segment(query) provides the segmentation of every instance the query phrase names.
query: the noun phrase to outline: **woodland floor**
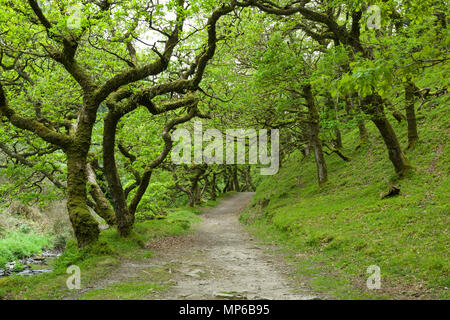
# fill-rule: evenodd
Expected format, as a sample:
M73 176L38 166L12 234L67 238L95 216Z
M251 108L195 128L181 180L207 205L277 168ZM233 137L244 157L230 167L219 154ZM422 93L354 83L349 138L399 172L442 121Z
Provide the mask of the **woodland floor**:
M156 253L150 259L135 261L123 261L115 272L110 273L110 276L79 291L74 295L66 296L66 299L155 299L272 299L320 299L314 292L298 279L293 278L291 266L287 265L276 248L259 244L244 230L238 220L240 212L251 200L253 193L237 193L221 201L217 207L206 210L201 216L203 221L194 226L194 231L187 235L153 240L147 244L148 248Z

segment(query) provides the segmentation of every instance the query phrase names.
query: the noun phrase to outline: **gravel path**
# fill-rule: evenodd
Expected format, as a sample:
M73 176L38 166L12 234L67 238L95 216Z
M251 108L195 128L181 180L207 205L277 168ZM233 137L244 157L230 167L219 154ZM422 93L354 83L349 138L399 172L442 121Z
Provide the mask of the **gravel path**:
M117 270L104 279L65 298L66 299L76 299L92 290L102 291L107 287L132 280L141 283L154 280L155 276L161 278L162 282L168 285L169 289L161 292L152 292L147 295L140 295L136 292L136 299L179 300L188 299L192 300L237 299L301 300L318 299L306 286L297 281L289 280L290 267L283 260L281 255L274 252L273 248L258 244L242 227L238 220L240 214L253 197L254 193L236 193L222 200L218 206L207 210L201 215L202 221L194 226L194 230L189 235L156 239L148 243L148 248L156 253L151 258L141 261L124 261Z
M294 288L286 278L288 267L281 262L281 257L268 254L264 247L257 244L239 223L238 218L242 210L251 200L253 193L237 193L223 200L216 208L210 209L202 215L203 221L195 227L195 232L189 239L188 243L176 245L171 248L158 250L157 255L153 258L157 264L170 266L174 281L174 285L166 292L156 297L158 299L271 299L300 300L317 298L306 288Z

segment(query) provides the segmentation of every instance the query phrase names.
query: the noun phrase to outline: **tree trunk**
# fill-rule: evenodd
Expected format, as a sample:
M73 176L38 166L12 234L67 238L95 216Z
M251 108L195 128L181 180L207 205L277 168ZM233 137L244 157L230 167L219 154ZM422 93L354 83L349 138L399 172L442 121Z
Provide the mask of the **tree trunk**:
M74 148L73 150L67 150L67 166L68 170L67 183L67 206L70 218L79 247L84 247L89 244L96 242L99 236L99 230L98 223L91 214L86 203L87 194L86 189L86 159L87 153L83 154L79 149Z
M121 182L116 165L115 156L115 147L116 129L118 121L121 118L110 111L105 118L104 123L103 148L104 173L107 181L109 190L112 198L112 202L115 213L118 230L121 236L126 236L130 234L132 226L132 221Z
M190 195L189 198L189 199L188 203L189 207L195 207L195 202L194 197Z
M233 186L233 190L238 192L240 191L240 187L239 183L238 178L237 166L235 165L234 165L232 170Z
M414 96L415 87L411 80L406 84L405 90L406 110L406 115L408 127L408 145L407 149L410 150L414 148L419 138L417 129L417 125L415 111L415 94Z
M192 187L191 191L192 197L192 201L191 199L192 206L195 206L199 204L200 203L199 194L200 196L199 180L197 179L195 179L193 184Z
M310 147L311 147L309 143L306 143L302 149L301 151L304 157L308 157L309 156L311 152Z
M326 105L330 110L334 110L335 114L335 120L337 121L339 120L338 111L338 107L332 96L329 92L327 92L326 97ZM337 149L342 149L343 147L342 140L342 136L340 131L337 125L336 124L333 128L336 137L333 141L334 147Z
M247 166L246 177L246 179L248 183L250 188L249 187L249 191L253 191L252 192L256 190L256 186L254 184L252 180L251 171L251 167L249 166Z
M342 137L341 133L338 127L336 125L334 128L335 136L336 134L336 139L334 140L335 144L335 148L340 149L342 149L343 148Z
M227 166L225 167L224 176L224 187L222 193L225 193L233 190L233 185L232 180L229 173L230 169L229 166Z
M308 107L308 119L310 130L310 143L313 149L315 158L316 165L317 169L318 181L319 186L324 185L328 180L327 173L327 169L325 160L321 141L319 137L320 128L319 123L319 115L316 104L315 104L310 85L304 85L303 88L303 92L307 107Z
M216 195L216 175L214 172L212 175L211 181L209 182L210 186L211 200L215 201L217 196Z
M396 173L401 176L412 168L403 153L399 142L394 130L386 117L384 110L383 102L380 96L376 95L370 95L364 99L362 106L364 111L371 116L371 119L378 129L383 139L388 150L389 158L394 166Z
M149 185L152 174L153 173L153 169L151 170L146 170L143 175L142 178L135 195L132 200L128 208L129 213L128 222L130 224L129 229L130 227L130 230L134 223L135 219L135 215L137 208L145 193Z
M364 145L368 143L369 139L369 135L367 129L365 125L365 121L361 119L361 120L358 121L359 135L360 142L358 146L357 145L357 149Z
M364 119L360 119L359 121L358 119L359 139L359 143L356 149L358 149L369 142L369 134L365 125L365 121ZM361 109L355 109L352 102L354 98L359 100L358 96L359 95L355 94L354 95L350 97L346 97L345 101L346 103L346 111L347 115L353 117L353 111L357 111L359 114L360 110Z
M201 205L201 200L205 190L207 186L207 183L206 180L204 185L200 190L200 187L197 188L196 201L196 205Z
M116 220L114 211L97 182L96 174L89 162L86 166L89 191L90 194L94 200L95 204L95 210L98 215L106 221L109 226L112 226L116 224Z

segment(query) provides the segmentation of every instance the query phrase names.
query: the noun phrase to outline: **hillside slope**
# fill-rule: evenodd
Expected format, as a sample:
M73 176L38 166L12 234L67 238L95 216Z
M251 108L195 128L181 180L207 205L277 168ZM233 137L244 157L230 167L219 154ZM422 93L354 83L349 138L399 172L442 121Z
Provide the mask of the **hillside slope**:
M330 182L323 188L317 187L315 165L312 156L304 159L300 153L294 152L285 162L277 175L263 178L252 202L241 217L241 221L249 226L249 230L263 240L285 245L291 259L297 267L297 272L310 282L315 289L324 291L336 298L449 298L449 214L450 166L448 101L441 97L418 115L420 141L415 150L405 153L415 168L414 172L400 181L395 181L394 172L381 138L373 124L367 122L371 143L360 149L354 150L358 143L358 129L343 134L344 152L353 159L347 163L334 154L326 157ZM370 290L366 289L367 268L372 265L379 265L381 273L381 290ZM399 196L381 200L380 195L388 190L386 182L389 178L402 188ZM403 147L407 145L406 122L398 123L391 119Z

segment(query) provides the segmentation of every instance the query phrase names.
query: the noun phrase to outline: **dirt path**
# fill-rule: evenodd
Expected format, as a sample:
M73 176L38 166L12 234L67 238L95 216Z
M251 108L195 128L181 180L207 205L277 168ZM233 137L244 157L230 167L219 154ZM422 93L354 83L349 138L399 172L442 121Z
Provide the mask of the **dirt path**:
M281 256L268 253L268 248L259 244L243 229L238 220L240 212L251 200L253 193L237 193L223 200L216 208L208 209L201 216L202 222L196 225L192 234L185 236L173 238L165 238L158 242L150 244L150 249L156 251L155 256L145 261L123 263L114 275L79 293L78 296L91 290L104 288L133 279L141 282L146 281L146 275L155 278L155 273L159 273L164 283L170 285L168 290L154 292L151 296L141 296L140 298L162 299L166 300L183 299L193 299L197 300L208 299L272 299L295 300L318 299L309 289L298 284L294 286L292 281L288 280L289 266L283 263Z
M189 246L167 251L163 250L159 251L155 258L160 263L169 263L172 267L175 283L168 291L156 297L158 299L255 299L312 299L317 298L306 289L292 288L285 276L286 270L280 261L275 261L281 257L270 256L265 253L263 247L259 246L255 242L241 226L238 219L240 213L253 197L253 193L239 193L225 199L215 208L209 210L202 216L203 221L197 226Z

